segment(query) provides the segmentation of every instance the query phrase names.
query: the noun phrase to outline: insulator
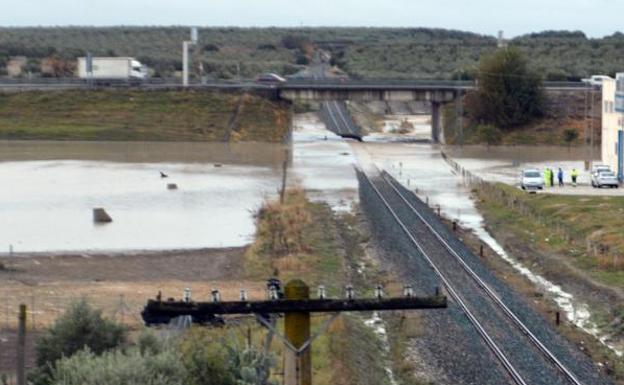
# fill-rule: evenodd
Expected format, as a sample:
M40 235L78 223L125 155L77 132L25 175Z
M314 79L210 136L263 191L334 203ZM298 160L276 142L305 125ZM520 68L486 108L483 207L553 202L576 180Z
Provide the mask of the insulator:
M185 288L183 294L183 301L187 303L191 301L191 289L189 288Z
M383 288L380 284L376 286L375 291L375 296L379 299L383 298L384 294Z
M321 285L320 285L317 292L319 300L320 299L325 299L326 295L326 291L325 286Z
M247 293L245 289L241 289L240 292L240 300L243 301L247 301L248 299Z
M269 290L269 299L272 300L277 300L278 298L278 294L277 289L275 286L271 286Z
M354 290L352 285L348 285L347 287L346 285L346 298L349 299L354 299L355 295Z
M212 289L211 294L213 303L214 302L220 302L221 298L220 297L220 293L218 289Z
M408 284L406 284L403 289L403 293L405 297L413 297L414 293L412 285Z

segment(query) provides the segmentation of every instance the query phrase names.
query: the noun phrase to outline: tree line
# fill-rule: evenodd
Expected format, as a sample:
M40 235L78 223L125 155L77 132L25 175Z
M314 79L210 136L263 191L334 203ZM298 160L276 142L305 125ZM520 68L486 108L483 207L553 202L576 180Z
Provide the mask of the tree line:
M355 78L412 78L473 79L481 57L495 51L498 43L493 36L443 29L415 28L229 28L199 28L199 44L193 48L193 62L194 74L217 78L253 77L262 72L276 72L286 75L295 73L309 63L316 48L332 53L332 62ZM189 27L130 27L0 27L0 74L6 74L7 61L14 56L25 56L28 60L28 71L38 76L41 60L52 59L62 63L73 62L76 57L85 55L87 51L99 56L133 56L150 67L154 76L169 77L181 69L181 41L189 39ZM600 38L588 38L584 33L576 31L546 31L512 38L508 43L526 54L529 65L546 80L576 80L594 74L612 75L624 68L624 34L618 33ZM58 76L53 70L48 76ZM59 63L58 68L68 67Z

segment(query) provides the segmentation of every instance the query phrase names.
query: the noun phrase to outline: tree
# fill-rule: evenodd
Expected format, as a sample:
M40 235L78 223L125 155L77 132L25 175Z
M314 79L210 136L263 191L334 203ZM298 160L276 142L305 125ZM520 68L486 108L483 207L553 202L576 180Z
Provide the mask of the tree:
M540 76L529 68L526 58L517 48L500 49L491 55L483 57L480 63L478 75L478 87L475 103L470 103L468 113L479 123L492 124L504 129L508 129L528 123L534 119L543 115L545 103L545 97Z
M569 128L565 129L563 133L564 139L568 146L577 139L579 135L577 130Z
M91 307L85 299L81 299L70 306L68 310L41 336L36 345L36 357L37 369L33 375L34 383L43 384L49 384L49 375L56 361L64 357L70 357L78 351L88 348L92 354L100 354L108 350L124 345L126 341L127 335L125 327L102 317L102 312Z

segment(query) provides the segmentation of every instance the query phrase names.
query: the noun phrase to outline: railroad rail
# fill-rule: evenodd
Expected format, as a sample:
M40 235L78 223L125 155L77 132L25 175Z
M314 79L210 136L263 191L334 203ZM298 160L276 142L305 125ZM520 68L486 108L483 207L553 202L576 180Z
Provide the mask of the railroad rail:
M326 124L331 131L344 138L348 138L355 139L362 142L362 136L360 130L351 118L343 102L332 101L322 103L321 111Z
M519 369L514 359L509 357L527 351L538 357L543 357L543 362L556 370L543 373L553 378L545 378L542 383L554 384L568 383L578 385L583 384L577 375L565 365L557 357L503 301L481 277L466 262L459 251L439 232L421 212L423 208L416 208L410 200L418 199L416 195L403 188L387 172L380 172L379 177L373 178L360 171L365 183L369 184L383 205L442 282L450 296L458 305L514 382L518 384L535 384L535 375L526 370L527 362L523 362L524 370ZM499 341L504 339L500 333L508 333L513 336L523 335L527 342L518 348L508 349ZM483 300L488 300L489 308L496 308L499 312L476 309L477 305L484 304L463 293L460 289L475 294L480 290ZM461 270L473 284L471 289L468 280L457 279ZM507 331L505 325L513 325L514 332ZM492 331L494 323L500 329ZM488 319L484 319L484 311ZM458 264L461 268L457 269Z

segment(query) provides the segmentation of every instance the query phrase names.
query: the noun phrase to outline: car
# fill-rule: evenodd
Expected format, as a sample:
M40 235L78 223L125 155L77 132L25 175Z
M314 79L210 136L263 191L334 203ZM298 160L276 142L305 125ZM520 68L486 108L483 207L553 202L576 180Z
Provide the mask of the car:
M542 190L544 187L544 182L542 174L539 170L535 169L526 169L522 171L521 184L521 188L524 190L535 190L537 189Z
M617 177L614 172L609 170L607 171L603 171L592 174L592 178L591 183L593 187L600 188L606 186L612 188L619 188L619 182Z
M259 75L256 79L257 84L258 83L265 84L278 84L286 82L286 79L274 73L267 73L265 74Z
M602 86L603 81L608 79L612 79L608 76L604 75L594 75L589 78L587 78L581 79L581 81L590 85L595 86Z
M596 177L599 173L603 172L607 172L612 171L609 165L595 164L597 165L593 165L590 174L590 176L593 182L594 177Z

